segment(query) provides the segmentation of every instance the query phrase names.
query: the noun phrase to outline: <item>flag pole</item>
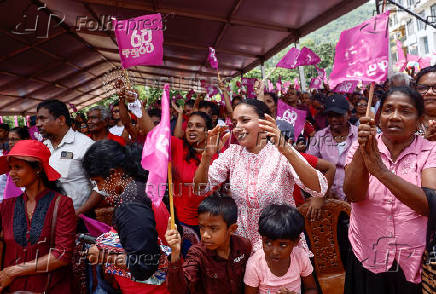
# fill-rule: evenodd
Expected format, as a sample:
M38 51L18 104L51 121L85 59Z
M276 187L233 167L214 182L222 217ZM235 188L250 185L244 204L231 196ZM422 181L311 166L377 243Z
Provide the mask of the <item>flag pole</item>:
M169 194L170 213L171 219L171 229L175 229L174 207L173 199L173 195L172 176L172 170L171 159L168 163L168 176Z
M375 83L376 82L372 82L370 86L369 95L368 103L366 111L366 115L364 116L369 117L374 93Z

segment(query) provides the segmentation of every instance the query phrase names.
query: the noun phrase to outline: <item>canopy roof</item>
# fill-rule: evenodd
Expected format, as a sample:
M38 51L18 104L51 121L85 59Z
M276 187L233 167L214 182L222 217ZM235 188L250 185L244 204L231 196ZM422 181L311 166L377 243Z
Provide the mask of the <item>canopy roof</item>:
M162 13L164 21L164 65L155 67L139 66L129 69L131 79L136 83L151 85L151 80L158 80L160 85L169 81L173 88L188 90L199 84L199 80L216 77L216 71L210 68L207 62L208 46L215 47L222 77L234 77L251 70L300 38L366 2L368 0L309 0L301 1L279 0L223 0L217 1L187 0L46 0L45 5L37 0L2 0L0 4L0 115L35 113L37 104L41 101L55 98L75 105L79 109L106 98L115 93L103 85L104 75L115 67L120 66L117 43L113 33L108 27L111 17L125 19L153 13Z

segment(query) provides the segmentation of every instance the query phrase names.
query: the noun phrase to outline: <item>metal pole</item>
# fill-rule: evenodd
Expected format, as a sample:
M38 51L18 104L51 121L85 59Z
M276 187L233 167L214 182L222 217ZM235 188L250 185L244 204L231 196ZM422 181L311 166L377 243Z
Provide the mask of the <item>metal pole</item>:
M264 79L265 73L264 63L262 61L261 68L261 79Z
M305 74L304 67L303 66L299 66L299 78L301 90L303 92L307 91L306 90L305 78ZM295 47L300 50L298 40L295 44Z

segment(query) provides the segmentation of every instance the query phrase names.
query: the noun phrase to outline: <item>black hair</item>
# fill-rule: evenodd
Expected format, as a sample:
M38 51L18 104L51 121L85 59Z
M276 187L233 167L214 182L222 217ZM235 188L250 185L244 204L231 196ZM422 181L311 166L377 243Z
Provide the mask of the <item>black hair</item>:
M54 191L63 195L65 195L66 194L64 190L62 189L60 184L58 180L54 181L49 181L48 177L47 176L43 167L39 161L30 161L24 160L35 170L40 170L39 175L43 182L44 186Z
M102 140L94 143L85 153L82 165L88 177L97 177L99 176L105 179L110 176L111 169L121 168L124 173L139 181L146 182L148 174L141 166L141 159L142 149L136 144L129 145L125 147L119 144L118 142L110 140Z
M153 109L150 109L147 111L149 116L151 117L155 116L153 117L157 117L161 118L161 112L160 110L156 108L151 108Z
M8 132L14 132L19 136L20 140L30 140L31 138L29 133L27 127L16 127L12 129Z
M326 95L325 95L321 93L317 93L313 96L313 100L316 101L317 101L324 105L326 102Z
M208 213L213 216L222 216L224 220L228 227L233 224L237 222L238 213L238 209L234 199L230 197L224 197L216 193L215 194L204 199L200 204L198 208L198 215L205 213Z
M214 104L215 105L213 102L209 101L208 101L202 100L204 101L200 101L198 109L199 107L199 109L202 108L211 108L212 112L214 108Z
M112 105L112 107L120 106L119 105L119 101L115 101Z
M303 231L305 222L304 218L297 209L291 206L283 204L279 205L278 204L274 204L266 207L262 210L261 215L259 219L259 234L273 240L278 239L288 239L294 241L298 240L300 235Z
M389 96L396 92L398 92L403 94L409 96L412 101L415 105L414 105L417 110L418 114L418 117L421 117L424 113L424 101L422 96L414 89L407 86L403 86L399 87L394 87L389 90L385 96L381 98L379 110L380 112L385 102Z
M67 107L66 104L58 100L45 100L47 101L40 102L37 107L37 112L41 108L46 108L49 112L50 114L56 118L61 117L59 116L64 116L67 125L69 128L72 124L72 122L71 117Z
M269 95L274 101L276 105L278 101L278 97L276 93L272 92L267 92L263 95Z
M187 100L184 105L187 106L194 107L195 103L195 100L189 99L191 100Z
M241 105L247 105L249 106L258 114L259 118L263 119L265 118L265 114L271 115L271 113L269 109L266 104L262 101L261 101L254 99L245 99L236 107L238 107Z
M30 115L30 119L29 122L30 126L32 126L36 125L37 117L36 115L32 115L31 117Z
M9 124L5 123L1 123L3 124L0 124L0 129L2 129L8 132L10 129L10 128Z
M184 144L188 147L188 153L186 154L185 161L189 163L190 160L193 159L196 161L197 165L199 165L200 161L197 156L197 153L193 146L190 145L187 140L185 136L183 136L183 140ZM205 122L206 128L207 130L211 130L213 126L212 125L212 120L210 116L203 112L198 111L190 114L188 120L193 116L200 116Z
M368 98L364 97L366 96L360 95L359 95L356 100L357 102L361 100L363 100L367 102L368 102Z
M417 85L419 81L425 74L432 72L436 72L436 65L432 65L434 66L429 66L422 69L416 76L415 81Z
M212 108L212 115L217 115L218 117L219 113L219 106L215 103L212 102L210 105Z

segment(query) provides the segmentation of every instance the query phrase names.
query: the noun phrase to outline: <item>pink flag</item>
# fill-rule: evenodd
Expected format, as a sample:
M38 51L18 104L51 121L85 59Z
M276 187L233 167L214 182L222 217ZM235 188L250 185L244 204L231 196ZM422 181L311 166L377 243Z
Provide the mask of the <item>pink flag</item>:
M3 122L3 118L4 117L0 116L0 121L1 125Z
M19 125L18 121L18 117L16 116L14 116L14 123L15 127L18 127Z
M276 67L280 67L284 68L293 69L297 67L297 63L298 57L300 53L300 50L294 47L288 51L288 53L277 63Z
M142 167L149 172L146 192L153 203L158 204L162 199L166 189L168 166L168 162L170 159L170 154L171 150L170 143L171 135L170 124L169 85L165 83L161 101L162 109L161 122L148 133L143 149L142 156Z
M211 47L209 47L209 51L208 60L212 68L218 70L218 61L216 56L215 49Z
M163 61L163 31L161 15L159 14L150 14L127 20L118 20L114 19L112 22L119 49L119 53L121 61L122 67L126 68L137 65L162 65Z
M405 70L404 69L407 63L407 60L406 60L402 44L399 40L396 41L397 47L398 60L396 64L400 69L399 71L401 72Z
M210 85L209 84L206 88L207 92L207 95L210 97L217 95L219 92L216 86Z
M344 81L336 86L333 91L339 93L353 93L358 84L358 81Z
M327 76L325 70L326 69L320 68L315 65L316 70L317 70L318 75L317 79L318 77L321 81L326 83L327 81Z
M73 111L74 113L78 111L75 105L74 105L70 103L69 104L69 105Z
M236 80L236 84L237 88L241 88L241 82L237 81Z
M20 196L23 192L20 188L16 186L9 174L7 176L5 188L4 189L3 200Z
M322 83L323 81L318 77L316 78L312 78L311 80L311 84L310 82L309 88L314 89L321 89L322 87Z
M431 62L432 58L430 57L424 57L419 60L419 63L421 69L422 69L431 65Z
M330 76L330 88L333 89L339 84L345 81L355 80L359 81L382 82L386 80L388 71L388 22L389 10L383 14L380 14L364 22L360 25L342 32L338 43L336 47L333 70Z
M256 98L256 93L254 89L254 85L257 79L255 78L242 78L242 85L246 86L247 90L247 98L252 99L252 98Z
M293 83L290 81L285 81L283 84L283 85L281 89L281 94L283 95L287 93L289 89L289 86Z
M28 114L26 117L26 126L29 127L30 127L30 117Z
M297 109L290 106L284 102L280 100L278 100L277 109L277 116L276 120L283 120L285 121L294 127L294 140L296 141L298 137L304 128L306 117L306 111L300 110Z
M282 84L281 77L280 75L276 83L276 89L277 93L281 93L282 88Z
M316 54L310 49L305 47L304 46L301 50L297 60L296 66L300 66L313 65L317 64L321 61L320 57Z
M267 92L272 92L274 90L274 86L272 82L268 79L267 82L267 88L266 86Z
M294 78L294 88L296 91L300 91L300 86L298 78Z
M84 222L86 228L91 236L96 237L100 236L102 234L110 231L112 228L108 225L102 222L100 222L96 220L86 216L82 214L78 215Z

